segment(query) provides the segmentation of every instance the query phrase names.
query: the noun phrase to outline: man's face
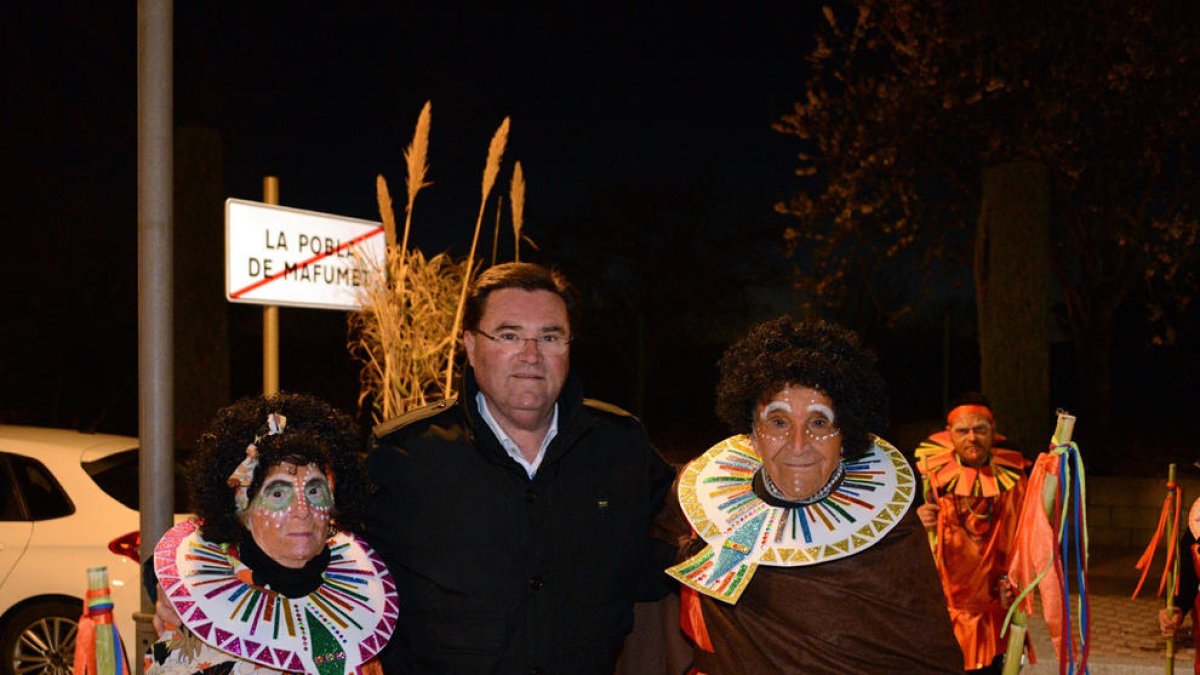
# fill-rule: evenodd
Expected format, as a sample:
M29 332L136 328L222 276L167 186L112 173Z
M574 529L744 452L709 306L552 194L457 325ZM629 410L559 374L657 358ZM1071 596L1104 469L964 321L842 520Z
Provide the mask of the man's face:
M464 342L468 358L480 388L487 399L488 409L503 426L531 430L539 429L547 422L565 381L569 368L569 350L558 352L537 344L537 339L553 335L565 340L571 338L567 308L561 297L551 291L504 288L490 293L487 297L477 331L465 331ZM513 348L489 337L522 337Z
M788 386L756 406L752 437L753 446L761 458L765 469L774 484L789 500L798 501L810 497L825 485L836 470L841 457L842 442L840 431L836 425L832 400L822 392L808 387Z
M991 420L985 415L975 412L963 412L952 417L948 429L954 448L961 462L969 466L982 466L990 461L993 438L993 426Z

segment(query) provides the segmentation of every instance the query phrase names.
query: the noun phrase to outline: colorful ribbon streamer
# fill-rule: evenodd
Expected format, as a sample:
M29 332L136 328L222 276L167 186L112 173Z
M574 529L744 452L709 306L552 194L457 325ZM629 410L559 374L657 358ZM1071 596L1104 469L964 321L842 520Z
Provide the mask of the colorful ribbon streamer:
M1041 592L1043 612L1063 675L1087 674L1091 623L1087 584L1088 546L1087 538L1085 473L1081 455L1075 443L1059 443L1055 438L1049 452L1039 455L1030 477L1009 573L1010 578L1020 591L1005 620L1005 631L1018 609L1028 614L1033 612L1032 592L1036 589ZM1072 637L1071 577L1075 578L1078 617L1078 645ZM1069 567L1064 575L1064 560ZM1058 518L1051 520L1056 511Z
M79 622L75 648L74 675L129 675L129 668L118 631L113 622L113 605L106 567L88 568L88 580L89 588L85 596L84 610Z

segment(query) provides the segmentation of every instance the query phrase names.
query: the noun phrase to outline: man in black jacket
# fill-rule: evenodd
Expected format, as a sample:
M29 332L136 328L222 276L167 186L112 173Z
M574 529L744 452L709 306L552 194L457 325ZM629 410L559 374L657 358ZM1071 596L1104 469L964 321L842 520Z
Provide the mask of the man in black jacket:
M387 673L611 673L631 622L633 601L657 598L669 590L663 570L673 552L649 538L649 526L673 480L673 473L651 447L644 429L634 417L612 406L584 399L579 381L569 370L569 348L577 321L575 294L562 276L535 264L515 263L491 267L478 278L465 307L463 340L470 366L464 376L460 397L414 411L376 428L379 446L367 462L378 489L368 508L368 539L387 561L399 588L400 614L397 631L382 659Z

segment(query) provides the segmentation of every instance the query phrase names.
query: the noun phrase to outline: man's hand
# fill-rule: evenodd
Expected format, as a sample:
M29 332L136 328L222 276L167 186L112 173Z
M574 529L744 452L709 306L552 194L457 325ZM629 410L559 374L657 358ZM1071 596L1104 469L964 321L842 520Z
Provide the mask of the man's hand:
M1176 637L1182 622L1182 613L1178 607L1172 607L1169 609L1160 609L1158 617L1161 634L1164 637L1172 638Z
M172 606L166 599L166 594L164 589L160 585L158 588L153 625L160 639L167 630L174 631L178 627L181 622L181 617L177 614Z
M938 518L939 508L936 504L923 504L917 507L917 514L923 525L926 529L936 527Z
M1007 575L1002 573L997 582L997 596L1001 604L1002 608L1006 609L1010 607L1015 597L1015 590Z

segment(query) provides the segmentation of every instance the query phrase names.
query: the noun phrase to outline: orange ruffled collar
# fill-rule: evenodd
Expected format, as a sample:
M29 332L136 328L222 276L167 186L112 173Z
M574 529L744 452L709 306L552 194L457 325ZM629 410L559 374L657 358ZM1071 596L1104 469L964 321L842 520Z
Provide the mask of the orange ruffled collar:
M961 464L951 442L948 432L942 431L932 435L918 446L915 452L919 472L929 478L932 485L939 494L950 493L960 496L994 497L1015 487L1023 476L1028 462L1018 451L993 446L991 458L986 466L972 467ZM997 435L995 441L1003 440L1002 436Z

